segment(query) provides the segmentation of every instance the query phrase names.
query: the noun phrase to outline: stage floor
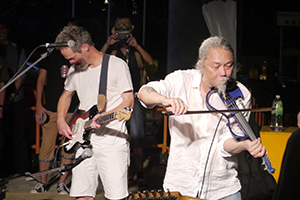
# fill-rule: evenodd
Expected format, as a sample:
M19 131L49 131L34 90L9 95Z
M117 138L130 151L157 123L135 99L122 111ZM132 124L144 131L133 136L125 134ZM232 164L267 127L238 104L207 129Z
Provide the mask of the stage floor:
M21 180L11 179L6 186L8 190L5 194L5 199L24 200L28 199L33 200L37 199L46 200L58 199L71 200L76 199L67 195L61 195L57 194L56 189L56 184L52 185L49 190L45 193L41 194L31 194L30 191L35 186L37 182L34 180ZM149 148L145 150L145 160L144 164L145 166L144 173L144 177L148 184L149 185L148 190L157 190L162 189L162 185L163 179L165 172L165 164L162 164L160 160L161 153L161 149L155 148ZM144 191L137 187L136 183L133 179L129 179L129 191L133 192ZM103 188L100 182L97 192L96 200L104 200ZM132 174L135 171L133 163L128 171ZM65 183L70 182L70 176ZM131 164L135 161L132 159Z

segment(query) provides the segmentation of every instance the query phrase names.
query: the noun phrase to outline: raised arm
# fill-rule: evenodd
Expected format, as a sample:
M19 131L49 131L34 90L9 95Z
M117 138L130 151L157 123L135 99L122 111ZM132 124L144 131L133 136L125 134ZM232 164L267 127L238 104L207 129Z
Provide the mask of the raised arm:
M116 34L113 34L108 37L106 42L102 47L100 51L103 53L107 53L106 52L109 47L110 46L114 44L120 40L117 40L116 38Z
M140 54L145 62L149 65L153 65L153 60L150 54L139 45L136 40L130 32L130 37L127 42L128 42L128 45L133 46Z
M176 115L180 115L186 113L188 108L187 109L187 105L179 98L169 98L157 92L154 88L147 86L143 87L142 87L138 93L138 98L148 107L161 106L166 108L168 110L166 111L172 112Z

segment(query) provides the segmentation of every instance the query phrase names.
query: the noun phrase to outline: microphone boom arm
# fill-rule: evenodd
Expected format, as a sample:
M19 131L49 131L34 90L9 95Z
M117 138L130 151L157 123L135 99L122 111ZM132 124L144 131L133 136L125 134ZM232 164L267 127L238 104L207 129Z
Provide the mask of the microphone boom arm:
M35 65L43 59L47 57L53 50L53 48L50 49L50 48L46 51L48 52L43 53L39 59L38 59L24 70L11 80L9 80L9 82L0 89L0 93L1 92L6 88L12 84L14 82L20 77L26 73L28 71Z

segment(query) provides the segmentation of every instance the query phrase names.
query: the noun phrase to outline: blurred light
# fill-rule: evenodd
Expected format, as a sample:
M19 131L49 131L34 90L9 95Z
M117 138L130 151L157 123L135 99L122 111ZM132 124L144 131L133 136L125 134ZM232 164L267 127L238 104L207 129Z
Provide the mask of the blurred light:
M104 3L104 4L108 4L108 0L105 0Z

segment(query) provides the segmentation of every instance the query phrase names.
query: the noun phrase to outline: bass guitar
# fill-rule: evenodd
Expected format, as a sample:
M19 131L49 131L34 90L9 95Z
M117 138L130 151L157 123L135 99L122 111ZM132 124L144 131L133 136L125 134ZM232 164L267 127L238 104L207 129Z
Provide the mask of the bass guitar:
M95 113L89 115L89 117L83 118L78 114L74 117L73 121L75 121L76 122L71 124L71 129L74 134L73 136L72 134L72 139L65 142L62 146L65 146L65 150L68 152L72 152L80 146L88 141L88 134L91 129L90 125L92 121L93 116L98 113L93 112ZM124 119L126 120L126 121L130 119L132 110L133 109L125 107L122 109L102 116L97 119L96 118L96 123L101 125L108 122L112 121L116 119L120 121ZM95 106L90 110L94 110L96 106Z

